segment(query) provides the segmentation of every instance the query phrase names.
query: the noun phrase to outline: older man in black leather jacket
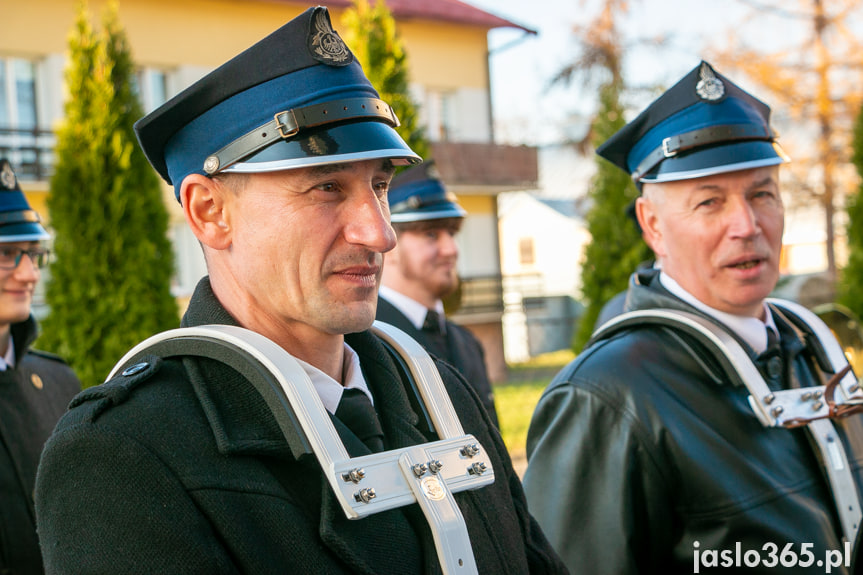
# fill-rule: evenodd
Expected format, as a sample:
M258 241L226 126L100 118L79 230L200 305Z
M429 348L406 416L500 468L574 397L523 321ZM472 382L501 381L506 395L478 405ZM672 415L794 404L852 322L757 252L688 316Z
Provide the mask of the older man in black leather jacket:
M636 323L594 342L555 378L539 402L530 427L525 485L531 510L572 571L595 574L654 573L697 573L712 567L756 573L807 573L846 572L851 554L831 488L806 429L765 428L749 404L750 390L724 370L703 342L672 327ZM769 108L713 70L703 62L597 151L631 174L643 192L637 203L637 214L647 242L662 260L662 267L633 274L627 296L626 311L663 309L690 312L736 342L772 391L824 384L818 361L819 345L810 328L792 313L765 301L778 279L784 210L779 188L779 164L787 161L769 126ZM863 456L863 429L859 415L832 422L859 494Z

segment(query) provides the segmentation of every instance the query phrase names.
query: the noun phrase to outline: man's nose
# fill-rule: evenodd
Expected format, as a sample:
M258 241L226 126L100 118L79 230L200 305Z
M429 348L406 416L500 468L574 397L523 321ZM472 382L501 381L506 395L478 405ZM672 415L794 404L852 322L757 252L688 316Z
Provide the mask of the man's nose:
M459 252L458 245L455 238L455 234L445 230L439 236L438 241L439 251L442 256L457 256Z
M29 254L25 252L23 253L19 262L14 271L14 276L21 281L36 281L39 277L40 272L39 269Z
M748 238L758 235L761 231L757 213L747 199L743 198L732 201L729 207L728 220L728 228L729 234L733 237Z
M381 202L372 189L367 193L361 194L346 212L347 221L345 229L345 238L349 243L361 245L375 252L384 253L394 248L396 244L396 235L390 223L388 209L385 202Z

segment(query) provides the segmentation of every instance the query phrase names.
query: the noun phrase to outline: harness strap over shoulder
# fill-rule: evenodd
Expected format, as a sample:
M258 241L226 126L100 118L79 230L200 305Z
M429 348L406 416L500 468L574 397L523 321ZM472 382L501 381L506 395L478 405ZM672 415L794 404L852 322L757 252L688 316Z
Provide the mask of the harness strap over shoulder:
M815 314L793 303L779 300L767 300L807 326L820 343L822 356L831 362L835 377L826 385L777 391L771 391L747 353L734 337L714 323L696 314L670 309L652 309L624 313L612 319L593 333L590 343L608 338L622 331L647 325L663 326L683 333L697 341L710 353L731 382L744 385L749 392L749 403L759 421L766 427L792 428L805 425L818 449L821 460L827 473L834 501L846 540L854 542L863 514L858 493L844 447L830 418L849 415L863 404L863 392L854 376L847 367L847 359L829 329Z
M408 373L439 439L433 442L353 458L349 456L307 374L293 357L271 340L255 332L235 326L213 325L171 330L156 335L135 346L112 369L109 379L149 354L162 357L195 356L220 361L242 374L262 396L271 410L295 457L313 453L348 519L355 519L418 502L430 526L444 574L476 574L477 570L465 522L452 493L488 486L495 480L490 459L474 436L465 433L434 363L422 347L403 332L387 324L375 322L373 330L399 358Z

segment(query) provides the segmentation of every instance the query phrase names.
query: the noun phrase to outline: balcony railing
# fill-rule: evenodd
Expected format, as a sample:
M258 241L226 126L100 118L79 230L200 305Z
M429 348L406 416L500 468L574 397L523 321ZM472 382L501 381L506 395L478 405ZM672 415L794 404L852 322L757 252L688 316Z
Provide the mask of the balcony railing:
M0 157L8 159L14 167L16 174L20 180L48 180L53 173L54 164L56 139L54 132L50 130L0 127Z
M504 309L502 282L502 277L498 276L487 276L465 277L460 278L459 295L456 312L461 315L466 315L490 313L502 313Z

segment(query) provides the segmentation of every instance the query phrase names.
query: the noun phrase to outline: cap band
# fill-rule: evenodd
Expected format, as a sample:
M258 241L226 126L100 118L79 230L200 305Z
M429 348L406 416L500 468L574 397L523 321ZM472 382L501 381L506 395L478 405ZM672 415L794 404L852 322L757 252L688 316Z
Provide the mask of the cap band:
M38 223L41 221L39 215L33 210L19 210L21 211L0 212L0 225L19 223L29 223L27 222Z
M405 200L391 205L390 208L391 213L395 213L410 210L415 210L434 205L444 203L455 203L457 200L455 195L450 192L441 190L439 192L424 196L412 195Z
M666 159L674 157L683 152L717 143L727 143L754 140L773 141L775 136L768 127L750 124L737 124L733 125L726 125L712 126L664 138L661 145L648 154L631 174L632 179L637 182L660 163Z
M213 175L280 140L287 140L297 135L301 130L315 128L329 124L358 119L380 121L394 127L399 127L399 122L393 110L387 103L375 98L349 98L282 111L276 114L273 120L240 137L206 158L202 169L209 175Z

